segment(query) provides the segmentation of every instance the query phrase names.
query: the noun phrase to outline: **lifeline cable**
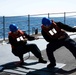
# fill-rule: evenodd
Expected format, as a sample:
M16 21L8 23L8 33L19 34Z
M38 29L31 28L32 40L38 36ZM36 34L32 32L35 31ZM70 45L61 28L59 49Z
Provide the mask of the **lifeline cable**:
M41 39L45 39L43 38L38 38Z
M27 53L29 54L27 58L25 59L25 58L24 56L24 60L26 60L29 59L30 57L30 52ZM38 38L41 39L45 39L43 38Z

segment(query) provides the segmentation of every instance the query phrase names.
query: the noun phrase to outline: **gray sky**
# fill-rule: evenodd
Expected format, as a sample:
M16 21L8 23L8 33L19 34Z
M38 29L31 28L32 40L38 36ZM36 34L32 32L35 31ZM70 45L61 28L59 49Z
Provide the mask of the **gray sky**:
M36 14L50 13L63 12L69 12L76 11L76 0L0 0L0 16L17 16L21 15Z

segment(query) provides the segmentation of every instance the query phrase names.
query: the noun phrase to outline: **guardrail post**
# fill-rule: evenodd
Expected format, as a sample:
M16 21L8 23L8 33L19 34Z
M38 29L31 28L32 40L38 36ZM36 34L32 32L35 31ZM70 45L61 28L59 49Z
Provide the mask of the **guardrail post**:
M50 14L48 12L48 18L51 18L49 16Z
M66 22L66 13L64 11L64 25Z
M28 15L28 33L30 36L30 15Z
M3 16L3 39L5 42L5 16Z

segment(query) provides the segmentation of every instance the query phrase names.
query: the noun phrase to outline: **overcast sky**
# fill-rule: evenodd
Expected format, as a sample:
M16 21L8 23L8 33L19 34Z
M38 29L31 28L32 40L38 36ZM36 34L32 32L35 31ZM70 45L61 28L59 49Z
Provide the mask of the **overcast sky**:
M76 0L0 0L0 16L18 16L32 14L39 14L48 13L63 12L69 12L76 11Z

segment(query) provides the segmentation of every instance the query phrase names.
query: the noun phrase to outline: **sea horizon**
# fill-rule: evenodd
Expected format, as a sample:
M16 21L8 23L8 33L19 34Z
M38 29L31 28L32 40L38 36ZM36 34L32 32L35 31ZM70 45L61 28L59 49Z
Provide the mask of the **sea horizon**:
M35 29L38 29L38 32L41 32L41 21L43 17L30 17L29 25L28 22L28 17L20 16L15 17L17 16L14 17L5 17L5 38L9 37L8 36L9 29L9 25L12 23L16 24L19 28L20 29L27 32L27 34L29 29L30 33L30 34L35 33ZM65 24L66 24L72 27L76 26L76 18L74 17L69 17L65 18ZM0 38L3 38L4 31L3 30L3 25L2 22L3 24L3 19L4 18L0 17ZM63 23L64 23L64 17L50 17L50 19L55 20L53 21L59 22L59 21Z

